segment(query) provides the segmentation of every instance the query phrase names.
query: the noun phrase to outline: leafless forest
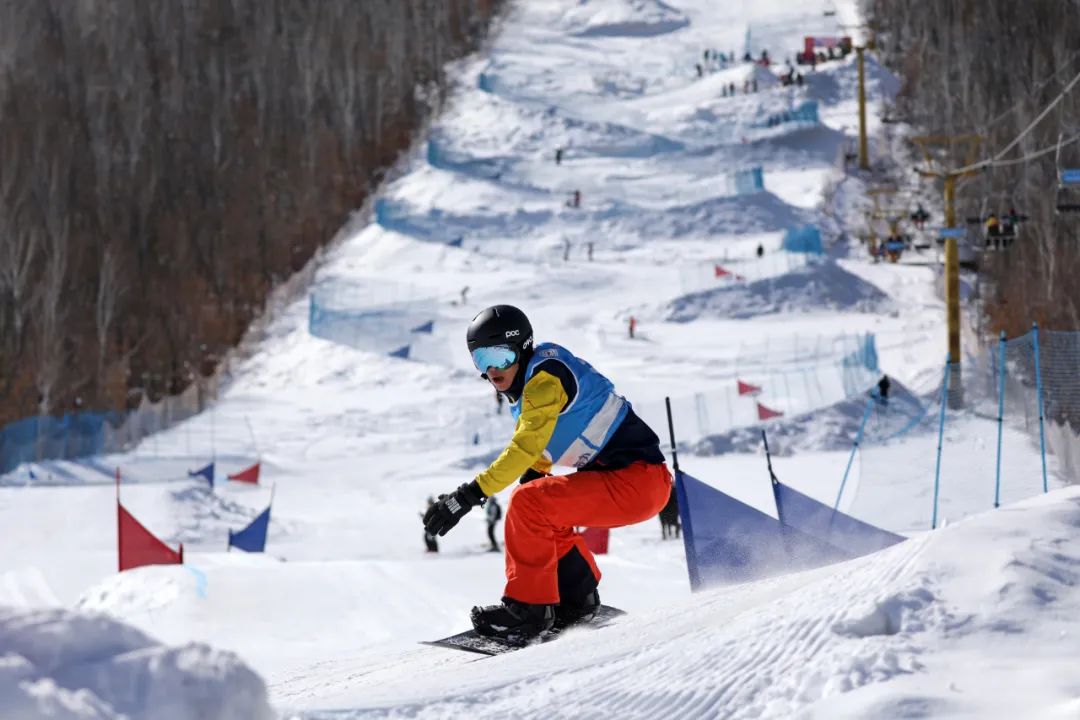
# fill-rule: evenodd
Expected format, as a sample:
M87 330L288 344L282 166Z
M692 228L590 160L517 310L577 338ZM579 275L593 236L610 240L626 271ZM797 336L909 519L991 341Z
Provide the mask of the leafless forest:
M870 0L865 5L886 63L902 75L903 86L898 103L900 117L930 135L978 134L984 138L977 158L994 157L1032 123L1080 71L1080 3L1072 0ZM991 254L980 270L989 290L983 294L991 332L1003 329L1012 337L1026 332L1033 320L1050 329L1080 330L1080 214L1055 214L1057 167L1080 168L1080 88L1079 84L1001 160L1030 159L992 167L958 186L959 218L1007 213L1010 207L1029 217L1009 251ZM958 149L948 161L953 168L965 165Z
M443 64L477 46L501 0L217 0L213 2L148 2L136 0L0 0L0 422L37 413L60 413L74 408L121 409L141 398L178 392L238 340L270 290L310 258L359 206L436 105L445 89Z

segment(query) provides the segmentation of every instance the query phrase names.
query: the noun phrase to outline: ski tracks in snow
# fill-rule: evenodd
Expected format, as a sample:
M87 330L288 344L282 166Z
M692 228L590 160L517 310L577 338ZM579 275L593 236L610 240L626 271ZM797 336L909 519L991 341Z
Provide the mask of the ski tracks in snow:
M684 612L657 611L626 617L601 631L572 633L560 641L465 667L445 661L459 655L438 649L412 653L376 670L330 664L307 679L325 687L338 682L338 700L354 709L316 712L296 717L345 719L395 717L541 717L606 718L789 717L826 696L920 670L920 644L909 637L952 617L938 602L930 580L912 571L926 541L920 537L878 554L838 566L698 595L683 602ZM287 685L273 688L280 702L301 701L304 678L296 676ZM419 673L427 675L421 698L408 680Z

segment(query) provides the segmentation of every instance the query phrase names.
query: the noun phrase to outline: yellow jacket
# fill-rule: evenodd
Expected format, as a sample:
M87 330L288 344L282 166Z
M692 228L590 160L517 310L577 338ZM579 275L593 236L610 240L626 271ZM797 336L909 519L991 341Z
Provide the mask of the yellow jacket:
M560 413L568 401L568 397L559 379L544 371L538 371L524 386L521 401L521 411L510 443L494 462L476 478L481 489L488 498L509 486L530 468L545 473L550 472L552 463L550 458L545 457L544 450L550 440Z

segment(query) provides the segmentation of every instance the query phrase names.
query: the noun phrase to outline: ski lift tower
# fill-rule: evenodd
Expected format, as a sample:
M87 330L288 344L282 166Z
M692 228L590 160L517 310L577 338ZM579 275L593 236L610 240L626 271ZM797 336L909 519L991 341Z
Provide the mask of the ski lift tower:
M963 170L974 165L976 154L983 140L980 135L957 135L953 136L920 136L912 138L923 154L927 167L914 169L920 176L941 179L944 185L945 227L941 234L945 241L945 283L949 368L949 407L956 409L963 407L963 391L961 369L959 278L959 252L955 205L955 194L958 181L978 175L982 170ZM946 156L963 151L960 169L948 169L931 154L931 147L944 147Z

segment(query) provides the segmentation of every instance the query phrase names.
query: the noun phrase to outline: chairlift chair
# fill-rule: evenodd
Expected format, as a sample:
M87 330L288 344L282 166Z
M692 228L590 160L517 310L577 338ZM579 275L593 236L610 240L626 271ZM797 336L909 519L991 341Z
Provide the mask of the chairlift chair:
M1080 213L1080 168L1062 170L1059 176L1056 198L1056 210L1059 214L1070 213Z

